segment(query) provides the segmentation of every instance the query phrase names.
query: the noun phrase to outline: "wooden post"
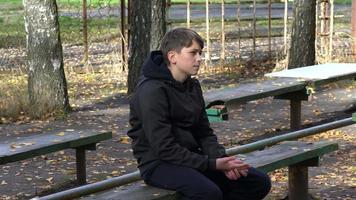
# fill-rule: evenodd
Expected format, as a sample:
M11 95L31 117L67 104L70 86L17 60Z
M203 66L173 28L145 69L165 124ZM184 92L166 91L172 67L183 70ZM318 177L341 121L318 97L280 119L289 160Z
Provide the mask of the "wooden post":
M77 180L79 185L83 185L86 184L86 163L85 152L85 148L83 147L79 147L77 148L76 149L76 162Z
M82 5L82 11L83 29L83 36L84 54L83 63L86 65L88 61L88 34L87 17L87 1L85 0L83 0Z
M291 200L305 200L309 199L308 196L308 167L304 166L301 166L293 165L288 167L288 184L289 190L288 199Z
M352 41L353 57L355 61L356 59L356 0L353 0L352 3L351 21L352 31Z
M120 12L121 16L121 52L122 56L121 54L122 60L122 71L125 71L125 65L126 61L125 56L125 9L126 11L125 6L125 0L120 0L121 4L121 14Z
M334 0L330 0L330 11L329 18L330 22L329 27L329 61L333 60L332 59L333 43L333 35L334 25L333 27L334 19Z
M240 5L240 0L238 0L237 5L238 3L237 8L237 17L238 33L238 49L237 54L238 52L238 57L240 60L241 56L241 50L240 52L241 48L241 30L240 15L240 9L241 3Z
M283 5L285 5L284 10L284 54L287 55L287 30L288 14L288 0L284 0L285 4Z
M329 33L327 29L328 29L328 17L327 13L328 9L328 0L322 0L320 3L320 31L321 43L320 42L321 51L320 49L321 55L324 59L326 62L325 58L327 58L328 54L328 49L326 49L330 46L326 43L328 42L327 38Z
M255 57L256 49L256 0L253 0L253 49L252 56Z
M271 0L268 0L268 43L269 57L271 57L271 52L272 54L271 47Z
M127 6L128 8L127 25L127 44L128 48L130 46L130 42L131 28L130 19L131 21L131 0L127 0L128 4Z
M206 57L206 64L207 66L209 62L210 64L210 38L209 21L209 0L206 0L206 41L207 39L206 46L206 50L207 48L205 59Z
M221 46L222 44L221 49L221 60L225 60L225 22L224 24L225 20L224 4L224 0L221 0Z
M190 17L191 16L190 9L190 4L191 4L190 0L187 0L187 28L190 28L190 20L191 22Z
M290 102L290 127L292 130L296 130L301 128L301 107L302 101L299 99L291 99Z

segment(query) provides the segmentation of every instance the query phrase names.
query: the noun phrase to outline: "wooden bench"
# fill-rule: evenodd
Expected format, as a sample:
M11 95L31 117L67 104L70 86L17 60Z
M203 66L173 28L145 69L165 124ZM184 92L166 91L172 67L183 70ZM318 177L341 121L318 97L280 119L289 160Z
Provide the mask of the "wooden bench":
M46 133L11 140L5 141L0 143L0 165L6 164L12 162L19 161L37 156L59 151L62 150L72 148L76 150L76 158L77 176L77 180L79 184L86 184L86 165L85 150L95 150L98 142L112 138L112 132L105 132L99 133L92 130L78 130L68 129L64 131L59 131L54 133L44 134Z
M302 114L301 111L302 101L306 101L309 100L310 94L311 91L326 84L340 80L352 79L356 79L356 64L352 63L330 63L328 64L324 64L304 67L266 74L264 79L259 80L256 82L245 83L238 85L235 87L228 87L210 91L204 92L204 99L208 109L212 106L217 105L236 104L240 104L259 99L270 97L278 99L290 100L290 129L301 129ZM213 121L217 118L212 117ZM217 115L221 118L222 121L222 116Z
M297 141L286 141L267 149L261 151L257 151L242 155L237 155L252 166L264 172L270 172L274 170L288 166L289 173L288 177L289 193L289 200L295 200L308 199L308 167L313 166L319 166L320 157L325 154L337 150L339 146L334 142L326 142L308 143ZM148 200L172 200L181 199L180 195L173 191L161 189L145 185L141 182L135 183L129 186L119 187L82 198L88 200L100 199L125 200L139 200L143 199Z

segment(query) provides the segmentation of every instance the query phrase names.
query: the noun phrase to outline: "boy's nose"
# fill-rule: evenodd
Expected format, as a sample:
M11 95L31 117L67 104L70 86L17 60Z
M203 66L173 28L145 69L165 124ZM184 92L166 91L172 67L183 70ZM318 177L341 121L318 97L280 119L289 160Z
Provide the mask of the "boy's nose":
M199 54L197 54L197 56L196 60L199 62L203 61L202 60L202 56Z

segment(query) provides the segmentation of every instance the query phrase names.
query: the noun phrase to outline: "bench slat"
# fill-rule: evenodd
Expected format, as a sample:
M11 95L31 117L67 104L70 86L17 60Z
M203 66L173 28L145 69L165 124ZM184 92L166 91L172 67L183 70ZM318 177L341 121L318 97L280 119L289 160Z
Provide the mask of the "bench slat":
M244 161L248 163L252 166L264 172L269 172L282 167L293 165L312 158L316 158L328 153L334 151L338 149L338 144L333 142L324 142L326 141L315 143L307 143L296 141L287 141L279 144L271 148L267 149L263 151L256 151L245 155L246 159Z
M295 164L313 158L318 158L324 154L331 152L338 149L338 144L334 142L326 142L308 143L296 141L286 141L262 151L258 151L241 155L237 156L244 159L245 162L249 163L254 167L262 171L267 172L283 167ZM100 192L84 198L82 199L91 200L107 199L126 200L136 200L140 199L151 200L158 200L162 199L167 200L171 200L179 199L179 195L173 191L161 189L145 185L145 187L142 182L140 183L135 183L129 186L125 186L106 191Z
M70 130L46 134L34 135L17 139L5 141L0 144L0 165L4 164L17 161L23 160L29 158L54 152L69 148L74 148L91 144L94 144L104 140L112 138L111 132L106 132L98 133L91 129L83 130L81 129L80 131Z

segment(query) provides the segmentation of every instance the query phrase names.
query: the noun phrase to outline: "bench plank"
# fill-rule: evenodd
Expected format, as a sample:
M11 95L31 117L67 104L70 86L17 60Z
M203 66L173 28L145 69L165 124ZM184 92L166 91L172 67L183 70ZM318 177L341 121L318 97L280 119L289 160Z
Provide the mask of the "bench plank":
M0 165L4 164L17 161L23 160L29 158L54 152L69 148L76 148L100 142L100 141L112 138L111 132L105 132L99 133L91 129L83 130L82 129L79 131L73 130L69 130L58 132L52 132L48 134L41 134L5 141L0 144Z
M252 152L248 154L242 155L238 155L238 157L247 157L243 160L248 163L252 166L264 172L269 172L283 167L292 165L314 158L320 157L320 156L336 150L338 149L338 144L333 142L328 142L306 143L298 141L287 141L268 149L262 151L258 151Z
M272 171L279 168L288 166L307 161L313 158L318 158L324 154L331 152L338 149L337 143L333 142L326 142L308 143L296 141L286 141L262 151L258 151L246 154L238 155L238 157L260 170L266 172ZM82 199L91 200L107 199L128 200L136 200L140 199L153 200L158 200L162 199L169 200L174 200L179 199L179 195L173 191L161 189L145 185L141 182L129 186L125 186L106 191L100 192L84 198Z

